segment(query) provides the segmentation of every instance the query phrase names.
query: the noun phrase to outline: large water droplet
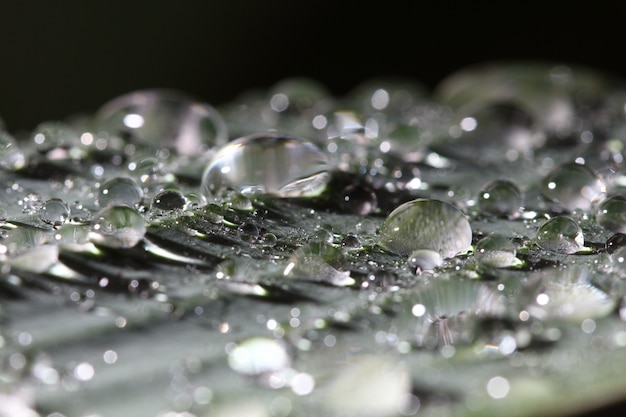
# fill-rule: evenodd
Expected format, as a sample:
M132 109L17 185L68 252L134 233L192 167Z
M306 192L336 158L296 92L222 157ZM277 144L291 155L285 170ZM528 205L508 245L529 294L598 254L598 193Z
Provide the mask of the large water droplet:
M592 204L603 197L606 191L606 187L604 183L589 167L575 163L568 163L559 166L552 171L543 179L541 192L544 197L558 204L567 210L572 211L576 209L587 210L591 208Z
M93 232L90 235L90 239L96 243L105 246L117 248L129 248L138 244L144 237L146 230L145 222L142 216L135 210L127 206L112 205L102 210L96 216L96 221L93 228Z
M597 223L611 231L621 233L626 233L626 198L620 195L616 195L608 198L600 204L596 217Z
M297 249L288 260L283 273L288 277L300 278L306 280L323 282L339 286L354 285L354 279L350 277L350 271L346 269L346 261L341 250L328 243L318 241L309 243Z
M281 197L293 197L319 194L324 188L329 179L327 158L314 144L302 139L283 136L269 132L240 138L231 142L219 150L212 159L203 176L202 191L208 199L222 191L230 189L243 194L269 194Z
M127 205L131 207L134 207L140 203L143 197L143 191L133 179L124 177L116 177L108 180L103 183L100 188L98 202L102 208L112 205Z
M557 216L547 221L541 225L538 231L536 241L539 246L544 249L559 253L568 254L572 254L581 250L584 245L584 237L581 227L571 218L563 216Z
M182 155L194 156L202 153L211 147L222 145L228 140L227 127L221 115L213 107L194 98L180 91L156 89L131 92L113 99L101 107L96 114L96 118L98 127L112 134L124 137L129 136L134 143L153 148L166 148L175 150Z
M389 250L396 253L406 255L418 249L428 249L436 251L444 258L451 258L470 249L472 238L472 232L470 224L463 212L452 204L438 200L428 199L417 199L403 204L397 208L389 215L380 228L380 245Z
M59 226L65 223L69 219L70 213L70 209L67 203L61 199L56 198L52 198L43 204L39 211L39 218L44 222L51 225L55 226Z
M485 214L496 217L514 218L519 216L523 205L523 200L522 193L518 186L512 181L499 179L491 182L484 186L479 195L478 206L481 214Z

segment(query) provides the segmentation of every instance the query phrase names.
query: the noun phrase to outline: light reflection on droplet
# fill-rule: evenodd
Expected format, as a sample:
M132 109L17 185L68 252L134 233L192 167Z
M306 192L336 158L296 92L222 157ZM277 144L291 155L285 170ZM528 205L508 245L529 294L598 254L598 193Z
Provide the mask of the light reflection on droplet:
M505 377L497 376L490 379L487 384L486 388L488 395L495 399L501 399L505 397L509 394L510 388L509 382Z

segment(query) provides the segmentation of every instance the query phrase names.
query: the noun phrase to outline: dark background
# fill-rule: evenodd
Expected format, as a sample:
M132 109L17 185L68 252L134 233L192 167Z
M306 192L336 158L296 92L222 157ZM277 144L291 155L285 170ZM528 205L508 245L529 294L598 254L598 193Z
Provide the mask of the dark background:
M319 80L337 95L344 94L359 83L373 76L396 75L413 78L431 88L451 72L470 64L490 60L530 59L584 65L626 76L626 61L624 57L626 6L589 5L585 2L547 2L534 4L526 2L378 1L374 3L337 1L100 1L25 1L6 2L0 8L0 114L10 131L30 129L42 121L64 118L78 112L92 112L106 101L120 94L141 88L166 87L187 91L214 105L228 101L244 90L255 87L266 87L287 76L306 76Z

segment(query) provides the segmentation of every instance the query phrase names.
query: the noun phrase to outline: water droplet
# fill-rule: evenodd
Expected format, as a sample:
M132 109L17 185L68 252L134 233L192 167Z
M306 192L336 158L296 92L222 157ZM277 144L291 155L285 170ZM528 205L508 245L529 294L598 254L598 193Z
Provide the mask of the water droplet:
M552 171L543 179L541 191L542 195L549 200L558 204L567 210L572 211L576 209L587 210L591 208L592 204L603 197L606 190L605 184L589 167L575 163L568 163L559 166Z
M351 184L344 188L341 194L342 198L340 205L344 211L360 215L366 215L374 211L378 205L376 193L368 186L364 185Z
M17 145L15 138L5 131L0 130L0 168L7 170L18 170L22 168L26 165L26 159L24 154Z
M498 268L506 268L516 266L521 264L521 262L516 256L516 247L513 241L506 236L498 235L490 235L480 240L477 244L475 250L475 258L480 264L491 267Z
M391 213L380 227L380 245L392 252L407 255L418 249L428 249L436 251L444 258L451 258L470 249L472 238L472 231L469 221L461 210L449 203L431 199L419 199L403 203Z
M221 115L212 106L201 102L181 91L158 89L131 92L113 99L101 107L96 114L97 126L111 134L123 137L130 137L133 143L152 148L165 148L177 151L179 155L195 156L204 152L214 146L222 146L228 139L227 127Z
M478 203L478 207L481 213L496 217L515 218L519 216L522 209L523 203L522 193L518 186L512 181L499 179L491 182L484 186L479 195Z
M212 159L203 176L202 191L208 199L224 190L231 189L243 194L271 194L280 197L293 197L320 194L329 179L327 158L316 146L305 140L283 136L269 132L240 138L231 142L219 150Z
M135 210L127 206L112 205L105 208L96 215L96 219L93 230L90 234L90 239L96 243L105 246L116 248L130 248L138 244L144 237L146 230L145 222L142 216Z
M253 211L254 207L252 203L251 199L244 195L237 193L230 197L229 202L232 209L240 211L245 211L249 212Z
M291 359L283 342L279 340L258 337L254 337L244 341L231 348L228 352L228 364L235 372L246 375L258 375L280 371L290 366Z
M407 264L410 269L414 272L418 274L425 272L433 272L435 268L436 268L442 265L443 261L439 253L435 251L428 249L419 249L412 252L409 256L407 260Z
M61 199L57 198L53 198L46 201L41 207L39 211L39 218L44 222L53 226L59 226L65 223L69 219L70 213L70 208L66 202Z
M581 227L571 218L564 216L557 216L547 221L541 225L538 231L536 240L538 245L543 249L559 253L568 254L572 254L581 250L584 245L584 237Z
M619 195L615 195L610 197L609 197L602 202L599 207L596 216L597 223L609 230L613 232L626 233L626 198Z
M238 227L237 231L238 235L243 241L252 242L258 240L260 232L259 228L255 224L251 223L243 223Z
M166 211L179 210L184 208L187 202L186 198L178 191L174 190L165 190L158 192L154 197L152 201L152 207L161 210Z
M277 244L278 239L276 235L272 233L267 233L262 236L262 242L263 246L268 247L273 247Z
M355 228L356 232L361 235L373 235L376 231L376 225L372 220L368 219L364 219L358 223L357 224Z
M348 250L355 249L357 249L361 247L361 242L358 237L352 234L347 234L341 241L341 247Z
M120 177L116 177L108 180L103 183L100 188L98 202L101 208L113 205L127 205L130 207L135 207L142 201L143 195L143 190L139 186L132 178Z
M66 148L80 144L80 141L78 135L73 128L63 122L57 121L48 121L39 124L32 132L32 139L36 148L42 153L46 153L55 150L60 150L62 155L66 158Z
M611 254L617 251L626 246L626 234L620 233L616 233L607 239L605 246L608 253Z
M311 242L297 249L288 260L283 273L285 277L290 277L313 281L318 281L340 286L345 286L354 284L354 279L350 277L350 271L346 270L346 261L341 250L326 242Z

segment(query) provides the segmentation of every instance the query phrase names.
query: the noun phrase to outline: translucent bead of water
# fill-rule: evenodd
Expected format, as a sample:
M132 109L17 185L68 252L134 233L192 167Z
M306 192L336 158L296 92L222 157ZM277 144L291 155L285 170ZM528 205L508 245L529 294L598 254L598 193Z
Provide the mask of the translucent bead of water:
M183 209L187 202L186 198L179 192L175 190L164 190L157 193L154 197L152 201L152 207L160 210L167 211Z
M70 214L70 208L66 202L61 199L55 198L46 201L41 207L38 214L40 219L45 223L49 224L53 226L60 226L66 222L69 218Z
M15 139L7 132L0 130L0 168L7 170L17 170L23 168L26 163L26 158L23 152L19 148Z
M490 235L482 239L477 243L474 256L477 262L485 266L496 268L505 268L520 265L521 261L516 256L516 247L512 240L505 236L499 235Z
M552 171L543 179L541 192L544 197L553 202L570 211L574 211L575 209L588 210L591 208L593 203L601 199L604 195L606 191L606 185L589 167L575 163L568 163L559 166Z
M503 217L511 219L519 216L523 205L523 197L520 189L513 181L499 179L491 182L484 186L479 195L478 202L478 208L481 214L497 217Z
M100 188L98 202L102 208L112 205L126 205L133 207L139 204L143 198L143 190L132 178L120 177L116 177L108 180L103 183Z
M100 245L115 248L131 248L138 244L143 238L146 232L146 225L144 219L137 211L130 207L123 205L113 205L105 208L96 215L96 220L92 232L89 236L91 240Z
M584 237L581 227L571 218L564 216L557 216L547 221L541 225L538 231L536 239L537 244L543 249L564 254L573 254L581 250L584 246Z
M118 97L104 104L96 113L96 125L111 134L130 138L131 142L151 148L164 148L174 150L181 155L194 156L202 153L214 146L222 146L228 139L227 126L219 112L211 106L196 99L181 91L162 89L152 89L131 92Z
M302 139L278 135L272 132L268 132L239 138L227 144L215 154L204 173L202 183L202 191L207 200L229 189L244 194L267 194L282 197L291 197L317 195L323 191L329 179L327 157L312 143Z
M596 217L597 223L610 231L624 234L626 231L626 198L620 195L616 195L608 198L600 204Z
M428 249L419 249L412 252L409 256L407 260L407 264L410 269L415 273L432 272L436 268L442 265L443 260L438 252Z
M449 203L432 199L418 199L404 203L390 213L380 228L380 236L379 245L392 252L405 255L419 249L429 249L437 252L444 258L451 258L470 249L472 238L472 230L468 219L460 209Z
M350 275L350 271L346 269L346 260L341 250L326 242L311 242L297 249L288 260L283 273L285 277L297 278L305 280L323 282L338 286L352 285L355 281Z

